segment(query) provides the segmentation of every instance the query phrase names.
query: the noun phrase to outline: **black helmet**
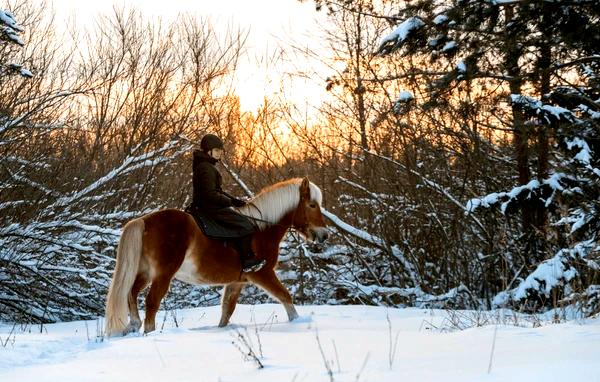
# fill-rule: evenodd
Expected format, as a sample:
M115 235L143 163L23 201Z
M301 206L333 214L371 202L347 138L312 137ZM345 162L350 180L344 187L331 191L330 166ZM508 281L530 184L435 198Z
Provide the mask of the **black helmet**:
M200 143L200 146L203 151L206 152L216 148L221 149L225 148L224 147L223 141L217 136L213 134L206 134L202 139Z

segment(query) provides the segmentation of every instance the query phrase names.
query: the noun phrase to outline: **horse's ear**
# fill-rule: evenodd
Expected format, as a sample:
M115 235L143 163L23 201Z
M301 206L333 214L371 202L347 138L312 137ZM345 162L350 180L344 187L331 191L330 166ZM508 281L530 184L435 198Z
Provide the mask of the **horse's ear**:
M300 195L301 199L308 200L310 200L310 182L308 178L309 177L304 177L300 186Z

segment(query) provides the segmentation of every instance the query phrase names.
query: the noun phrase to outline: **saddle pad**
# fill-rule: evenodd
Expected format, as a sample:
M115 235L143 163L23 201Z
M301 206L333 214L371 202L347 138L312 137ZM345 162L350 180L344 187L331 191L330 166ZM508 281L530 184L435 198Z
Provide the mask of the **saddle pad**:
M220 221L205 213L188 207L185 211L193 216L198 226L206 236L215 239L233 239L248 235L254 231L254 228L251 223L239 219L240 215L232 210L226 210L221 212Z

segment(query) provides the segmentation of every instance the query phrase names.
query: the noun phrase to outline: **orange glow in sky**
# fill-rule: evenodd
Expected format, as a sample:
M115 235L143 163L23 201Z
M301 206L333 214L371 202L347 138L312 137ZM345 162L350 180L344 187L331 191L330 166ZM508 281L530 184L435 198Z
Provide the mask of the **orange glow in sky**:
M109 1L53 0L53 5L59 21L75 16L78 25L85 25L98 15L112 13L113 6L139 9L146 18L160 18L166 22L172 21L180 14L186 13L201 17L209 17L218 33L222 30L223 34L229 26L239 27L243 30L248 30L249 34L245 49L246 54L240 61L235 79L236 93L240 98L241 108L245 111L254 111L262 104L265 96L270 97L279 92L282 87L288 100L300 106L309 102L315 104L325 96L324 85L318 80L292 80L285 74L294 70L293 66L275 59L292 39L298 45L312 47L318 45L319 23L325 22L325 15L321 12L316 12L312 2L301 3L297 0L218 0L214 1L192 0L117 0ZM306 61L305 65L314 66L318 63Z

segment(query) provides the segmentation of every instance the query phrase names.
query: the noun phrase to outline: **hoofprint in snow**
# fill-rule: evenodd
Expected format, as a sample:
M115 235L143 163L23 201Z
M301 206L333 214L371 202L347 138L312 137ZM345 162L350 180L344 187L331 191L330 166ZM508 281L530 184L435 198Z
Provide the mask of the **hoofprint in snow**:
M299 306L300 320L287 323L283 307L275 304L259 305L238 305L233 317L233 324L225 328L216 328L220 312L219 306L158 313L163 323L158 320L157 331L147 336L135 335L110 340L97 338L101 324L92 320L48 325L23 328L5 324L0 327L0 381L6 381L194 381L480 381L600 381L600 318L545 325L535 328L523 318L517 320L517 325L489 325L458 331L440 329L451 329L448 312L438 310L406 309L360 306ZM247 355L251 349L264 368L258 368L258 362ZM463 317L476 317L478 312L462 312Z

